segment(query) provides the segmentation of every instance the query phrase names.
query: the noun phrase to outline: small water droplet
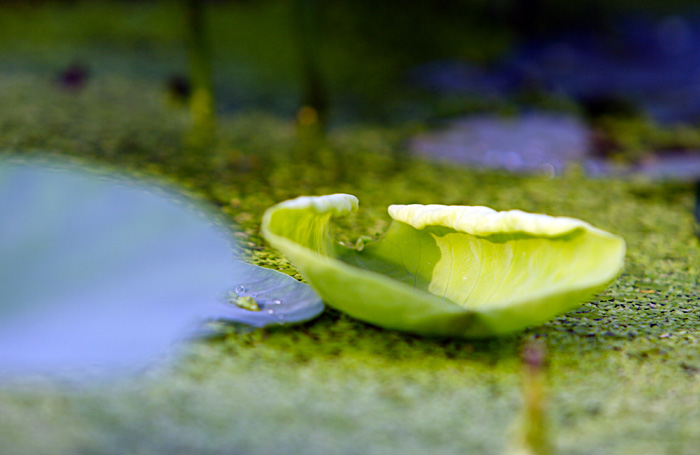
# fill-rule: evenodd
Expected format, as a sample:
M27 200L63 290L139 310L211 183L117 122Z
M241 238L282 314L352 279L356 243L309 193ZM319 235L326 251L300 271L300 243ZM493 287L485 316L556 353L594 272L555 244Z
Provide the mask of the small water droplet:
M273 302L273 304L278 305L282 303L283 302L279 299L274 299Z
M245 293L246 292L246 288L244 286L240 285L235 288L235 292L240 295Z
M277 317L278 320L281 321L285 319L285 318L284 314L278 314Z
M270 309L268 310L267 311L268 314L272 314L275 312L271 309Z

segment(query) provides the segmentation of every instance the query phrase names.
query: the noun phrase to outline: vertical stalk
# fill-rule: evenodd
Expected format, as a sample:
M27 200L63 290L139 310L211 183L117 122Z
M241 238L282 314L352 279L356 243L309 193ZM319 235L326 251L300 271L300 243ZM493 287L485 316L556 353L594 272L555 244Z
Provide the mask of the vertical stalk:
M294 13L300 50L302 77L302 111L300 111L300 122L313 118L321 129L325 128L329 105L327 92L320 69L319 45L320 41L320 14L317 0L294 0ZM316 116L310 115L309 108L314 111Z
M508 455L553 455L553 450L547 429L546 410L546 349L544 343L540 340L531 340L524 346L522 354L522 412L517 430L516 438L507 452Z
M207 43L204 4L204 0L184 0L185 6L187 37L187 44L190 62L191 95L190 102L190 110L192 121L191 129L188 139L188 145L196 150L200 151L213 142L213 137L215 125L215 114L210 51Z
M693 212L697 227L700 226L700 178L694 181L695 199ZM696 237L700 238L700 230L696 230Z

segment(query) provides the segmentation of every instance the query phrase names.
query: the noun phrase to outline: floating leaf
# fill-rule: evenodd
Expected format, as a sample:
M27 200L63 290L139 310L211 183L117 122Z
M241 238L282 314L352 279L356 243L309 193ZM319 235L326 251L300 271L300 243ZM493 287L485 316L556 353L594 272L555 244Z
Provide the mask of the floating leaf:
M287 255L327 304L359 319L388 328L429 335L479 337L503 334L545 321L576 306L607 286L623 270L625 247L623 239L575 219L526 213L518 210L499 212L483 207L428 205L389 206L389 213L394 221L385 235L376 242L365 244L361 250L343 246L332 239L330 233L331 217L347 215L357 210L358 202L354 196L342 194L317 197L302 197L281 203L269 209L263 217L262 232L271 245Z
M319 300L307 286L290 277L240 262L234 249L230 230L207 206L167 186L139 180L109 171L67 164L56 160L28 160L9 155L0 158L0 359L0 373L49 372L71 372L96 367L102 371L131 370L145 366L178 342L199 331L202 321L226 314L237 317L228 307L253 313L227 304L226 295L238 282L255 289L264 310L267 297L294 302L300 307L302 298L307 298L317 313L302 312L306 318L318 315ZM276 315L297 322L301 317L280 310ZM259 318L252 323L259 326Z
M233 304L222 314L222 318L256 327L263 327L271 325L290 324L303 322L314 318L320 314L324 308L323 302L310 286L306 285L283 273L273 270L248 264L246 263L237 276L239 284L231 297Z

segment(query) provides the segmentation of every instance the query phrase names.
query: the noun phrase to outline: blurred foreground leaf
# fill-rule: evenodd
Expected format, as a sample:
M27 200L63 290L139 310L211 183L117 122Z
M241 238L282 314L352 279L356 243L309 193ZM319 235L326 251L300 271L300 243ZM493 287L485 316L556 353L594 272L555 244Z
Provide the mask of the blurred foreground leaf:
M229 230L219 218L203 204L167 186L139 180L103 170L70 165L56 160L28 160L9 155L0 159L0 374L31 373L71 373L96 369L100 371L131 370L147 366L178 342L198 332L198 326L203 320L224 315L229 319L257 326L313 318L324 308L320 301L307 286L283 274L238 261ZM252 291L264 311L259 314L226 304L226 294L243 286ZM292 313L282 302L292 304ZM310 301L312 310L304 307ZM268 304L277 308L271 312Z

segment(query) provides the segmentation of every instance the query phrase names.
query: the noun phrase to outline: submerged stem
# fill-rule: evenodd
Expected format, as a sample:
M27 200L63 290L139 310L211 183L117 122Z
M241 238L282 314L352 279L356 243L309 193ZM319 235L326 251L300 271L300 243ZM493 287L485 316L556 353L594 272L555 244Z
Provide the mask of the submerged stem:
M544 343L540 338L527 341L522 352L522 380L521 391L523 403L522 414L521 414L516 436L511 446L507 451L507 455L553 455L553 448L549 438L546 414L546 348Z

